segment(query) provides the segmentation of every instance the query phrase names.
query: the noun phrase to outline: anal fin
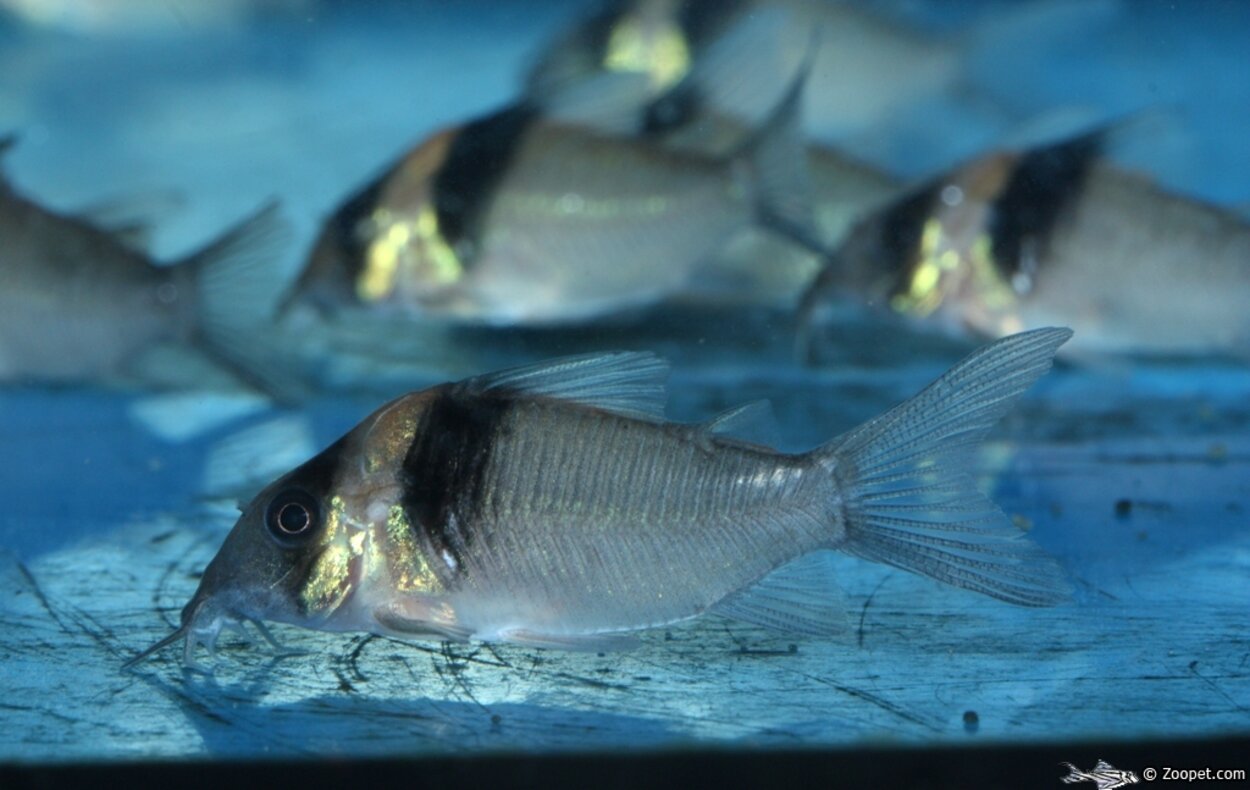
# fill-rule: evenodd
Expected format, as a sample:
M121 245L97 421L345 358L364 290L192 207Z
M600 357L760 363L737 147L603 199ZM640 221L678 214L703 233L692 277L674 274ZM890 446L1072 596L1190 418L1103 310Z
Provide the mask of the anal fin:
M725 598L711 608L712 613L783 633L826 638L850 632L850 626L843 595L834 578L831 552L821 551L806 555L775 570L756 583Z

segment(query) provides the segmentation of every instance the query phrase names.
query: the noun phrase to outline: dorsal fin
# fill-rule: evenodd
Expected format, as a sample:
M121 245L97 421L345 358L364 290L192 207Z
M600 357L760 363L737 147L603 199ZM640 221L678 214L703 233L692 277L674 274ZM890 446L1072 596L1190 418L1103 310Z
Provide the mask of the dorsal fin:
M648 352L608 352L562 358L540 363L512 368L464 380L458 385L472 392L504 392L553 398L582 404L626 416L653 420L662 418L666 400L665 383L670 369L666 361Z
M729 440L734 444L740 446L748 446L760 449L770 449L776 446L779 433L777 421L770 400L756 400L727 410L702 423L699 427L708 435L720 437L722 441Z
M726 114L751 127L768 122L771 110L784 102L795 74L804 71L803 65L793 72L778 54L789 28L795 24L794 14L781 6L727 9L719 30L699 52L681 86L698 94L704 106Z
M739 405L726 410L704 422L702 426L707 432L716 435L734 435L744 430L758 427L763 422L772 419L771 403L766 400L758 400Z

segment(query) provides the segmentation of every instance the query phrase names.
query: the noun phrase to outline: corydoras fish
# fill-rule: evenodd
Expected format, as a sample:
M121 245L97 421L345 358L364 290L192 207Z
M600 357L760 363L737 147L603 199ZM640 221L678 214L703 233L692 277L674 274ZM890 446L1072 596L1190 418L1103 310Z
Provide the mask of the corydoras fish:
M254 384L257 377L240 345L240 324L263 322L258 304L272 301L278 278L268 278L286 227L274 205L268 206L181 261L166 266L157 263L130 242L125 234L105 229L81 217L51 211L18 194L5 179L0 182L0 378L12 381L78 381L133 376L133 365L156 345L169 342L189 344ZM13 138L0 139L0 154L13 143Z
M223 626L272 620L318 629L579 649L623 646L629 634L711 612L799 634L826 635L842 628L833 588L796 560L819 550L839 550L1028 607L1056 604L1067 592L1057 566L978 491L970 471L971 456L982 437L1022 392L1048 370L1069 329L1044 329L1004 339L975 352L917 395L885 414L810 452L789 455L723 435L724 418L700 426L662 421L664 364L647 353L610 353L509 370L409 394L385 405L322 453L269 485L247 505L183 611L180 629L129 663L185 637L184 659L192 664L197 643L212 649Z
M1143 175L1118 168L1100 156L1108 133L1105 129L1020 153L999 152L981 157L908 193L852 230L803 301L808 325L837 297L850 297L957 332L994 337L1056 322L1078 330L1072 351L1172 354L1223 353L1243 356L1250 338L1250 224L1234 213L1169 193Z
M326 223L289 301L324 307L353 306L491 325L545 325L575 322L650 304L682 290L709 256L735 232L750 225L766 227L813 248L822 248L811 226L796 113L804 79L796 76L769 118L729 156L714 156L673 149L644 139L614 134L523 103L431 137L339 208Z
M742 53L745 60L734 74L741 82L750 82L753 74L769 74L778 82L802 59L813 31L820 37L804 108L806 119L819 136L844 138L877 133L919 102L942 98L955 102L988 103L967 77L967 58L987 48L1037 47L1039 39L1088 27L1090 20L1109 15L1108 2L1039 2L1001 4L997 11L961 34L950 37L936 36L866 3L834 0L620 0L581 20L548 45L528 74L526 88L531 94L542 95L603 73L635 73L647 76L656 97L676 86L740 20L767 13L783 17L766 45ZM732 95L722 108L749 118L759 116L759 108L751 105L767 94L749 90Z

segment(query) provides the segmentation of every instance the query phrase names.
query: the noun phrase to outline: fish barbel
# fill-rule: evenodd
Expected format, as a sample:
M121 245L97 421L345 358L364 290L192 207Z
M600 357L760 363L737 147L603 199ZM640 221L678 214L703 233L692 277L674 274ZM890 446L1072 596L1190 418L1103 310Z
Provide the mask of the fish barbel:
M664 363L648 353L608 353L504 371L416 392L388 403L316 457L271 484L248 504L181 615L181 627L128 665L181 638L188 664L198 643L212 650L222 627L271 620L317 629L596 650L627 645L631 633L711 612L799 634L828 635L845 626L833 587L797 559L824 549L838 550L1021 605L1042 607L1063 601L1067 587L1057 566L978 491L969 473L970 455L982 437L1023 391L1047 371L1070 330L1051 328L1009 337L975 352L912 399L838 438L807 453L785 454L723 435L730 417L692 425L662 421Z

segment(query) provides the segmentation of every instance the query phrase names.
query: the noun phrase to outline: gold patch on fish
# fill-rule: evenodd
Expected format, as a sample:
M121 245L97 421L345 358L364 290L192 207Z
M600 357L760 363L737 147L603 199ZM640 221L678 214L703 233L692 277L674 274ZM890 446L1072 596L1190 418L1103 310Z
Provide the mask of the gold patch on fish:
M334 612L351 591L351 555L345 546L334 544L324 550L313 565L306 583L300 594L303 609L310 615Z
M969 276L978 296L990 310L999 311L1010 309L1015 301L1015 293L993 262L992 239L988 233L979 233L963 254L938 219L930 218L924 223L917 259L906 289L891 296L890 305L896 312L922 317L929 316L938 309L950 291ZM957 276L963 269L964 275Z
M366 303L380 301L393 293L397 284L400 251L410 238L405 224L392 222L390 212L380 208L371 218L374 238L369 244L365 258L365 264L357 280L356 286L357 296Z
M981 234L972 246L969 257L977 290L986 307L996 310L1006 310L1015 304L1017 295L1012 286L1004 279L1000 270L994 263L992 253L992 240L988 234Z
M380 302L391 296L398 286L401 275L408 276L409 272L426 287L442 288L459 280L464 270L459 257L443 237L434 207L425 202L414 219L400 218L383 208L373 214L374 236L368 247L364 266L356 284L357 295L364 303Z
M925 221L922 231L918 254L918 261L914 269L906 290L893 296L890 303L895 311L926 317L939 307L944 296L940 286L944 271L952 271L958 266L959 258L956 251L947 247L945 233L939 220L932 218Z
M342 542L341 536L345 503L339 495L330 498L321 544L325 547L314 563L299 595L304 610L310 615L333 612L342 602L351 590L351 561L354 556Z
M388 548L386 560L391 568L392 578L395 589L405 592L428 593L439 593L442 589L442 584L431 568L424 554L417 545L412 528L402 507L394 504L390 509L386 526L387 544Z
M657 35L649 36L640 20L626 17L612 28L602 63L606 71L648 74L653 90L666 90L685 76L689 69L691 60L688 42L677 25L667 21Z

